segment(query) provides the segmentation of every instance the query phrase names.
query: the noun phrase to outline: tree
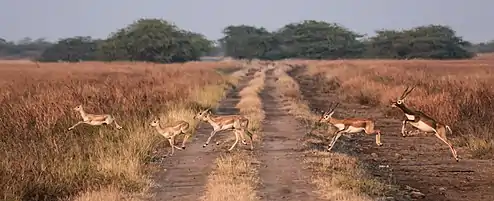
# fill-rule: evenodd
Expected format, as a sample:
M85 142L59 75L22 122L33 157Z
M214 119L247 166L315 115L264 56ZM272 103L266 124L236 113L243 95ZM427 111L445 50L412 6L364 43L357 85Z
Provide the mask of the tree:
M484 42L472 45L469 49L470 51L478 53L489 53L494 52L494 40L490 40L492 41Z
M470 58L474 56L474 55L466 49L471 45L470 43L457 36L454 30L447 26L437 25L429 25L425 26L421 26L406 30L401 31L389 30L384 30L376 31L377 35L370 38L367 48L367 56L371 57L404 59L415 58L444 59L455 59Z
M349 58L360 57L364 49L364 45L357 39L363 36L337 24L311 20L307 20L300 23L294 23L288 24L276 32L276 36L277 40L280 44L280 49L285 58L292 57L315 59L326 59Z
M187 31L182 30L170 23L166 21L158 19L140 19L134 23L112 34L101 46L101 52L107 60L123 60L146 61L166 63L173 62L180 62L193 60L197 60L212 48L212 43L206 39L203 35Z
M225 48L226 55L236 58L245 58L250 59L255 58L272 60L295 57L299 58L322 59L331 59L360 56L364 50L364 45L356 39L363 36L353 32L341 26L320 21L307 20L300 23L294 23L288 24L274 33L269 32L265 29L246 25L232 26L226 27L223 32L225 35L220 41Z
M34 40L30 38L26 37L19 41L18 42L8 41L0 37L0 58L5 59L16 59L35 58L39 56L44 50L53 44L42 38Z
M250 59L263 57L273 48L270 46L270 42L272 39L272 34L263 27L260 28L252 26L242 25L238 25L236 26L230 26L226 27L223 31L224 37L219 40L220 44L224 47L225 55L240 59Z
M100 41L94 40L88 36L77 36L75 37L62 39L52 46L46 49L40 56L39 61L50 62L61 60L66 61L72 62L76 62L82 60L97 60L98 56L97 51Z

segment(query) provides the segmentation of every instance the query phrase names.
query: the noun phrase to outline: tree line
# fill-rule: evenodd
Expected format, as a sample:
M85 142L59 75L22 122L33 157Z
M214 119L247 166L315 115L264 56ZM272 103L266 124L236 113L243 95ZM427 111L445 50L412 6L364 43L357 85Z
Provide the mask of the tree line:
M41 61L67 61L72 62L93 60L108 61L128 60L133 61L146 61L164 63L198 60L203 56L226 56L242 59L261 59L274 60L290 58L320 59L365 58L409 59L421 58L428 59L465 59L473 57L478 52L494 52L494 42L472 44L456 34L450 27L441 25L426 25L404 30L379 30L372 36L358 33L338 24L321 21L310 20L294 23L290 23L274 31L269 31L265 28L247 25L232 25L223 29L224 36L217 41L209 40L201 34L182 29L170 22L160 19L140 19L131 24L112 33L105 39L96 39L86 36L79 36L61 39L53 44L42 39L33 40L26 38L16 43L7 41L0 38L0 57L7 58L31 58Z

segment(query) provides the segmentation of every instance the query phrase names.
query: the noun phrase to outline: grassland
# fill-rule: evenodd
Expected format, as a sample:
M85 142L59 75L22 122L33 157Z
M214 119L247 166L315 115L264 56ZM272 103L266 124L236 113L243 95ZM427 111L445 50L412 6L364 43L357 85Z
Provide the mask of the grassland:
M373 200L370 195L375 196L382 195L386 190L387 186L371 177L362 167L358 159L346 154L333 152L329 153L322 149L312 148L309 144L324 144L324 138L332 136L318 136L314 137L306 136L305 141L307 148L305 152L306 158L303 163L312 171L311 181L317 188L318 195L324 200L359 201ZM299 84L291 77L286 73L294 67L281 64L274 71L275 76L278 78L276 82L278 92L283 100L285 100L284 107L288 112L307 124L308 128L314 126L319 117L310 111L308 104L301 93Z
M319 75L325 76L330 82L332 86L327 86L337 88L342 101L351 101L363 104L382 107L387 114L400 118L401 113L390 108L391 101L395 101L401 94L406 86L416 86L415 90L407 97L406 104L411 107L420 110L442 122L450 125L453 130L454 143L458 146L465 147L471 151L471 156L475 158L491 158L494 154L494 107L492 103L494 99L494 58L486 56L472 60L452 61L438 61L416 60L401 61L383 60L314 61L309 63L309 73L314 76Z
M259 181L256 163L256 158L248 151L241 150L241 142L232 152L223 154L215 161L216 167L208 178L208 182L206 186L206 192L202 200L207 201L254 201L258 200L255 189ZM261 140L260 136L261 123L264 118L264 113L262 107L262 102L259 93L264 89L265 73L265 69L256 69L258 70L247 84L239 93L240 99L236 106L239 110L239 113L243 115L249 119L249 131L253 132L255 138L253 143L257 142ZM228 141L233 141L232 136ZM241 73L239 75L246 75Z
M0 198L4 200L51 200L70 197L81 200L131 199L129 193L145 192L149 179L145 166L150 157L151 148L164 141L147 126L152 117L161 116L164 121L172 121L180 119L190 120L197 107L214 107L222 96L230 79L218 73L213 69L220 67L229 68L232 63L204 62L193 62L182 64L161 65L155 64L122 62L111 63L88 62L72 64L43 63L38 66L28 62L8 62L0 65L0 133ZM96 127L81 125L70 132L66 129L81 119L73 109L77 104L83 104L88 113L112 113L124 128L119 131L110 126Z

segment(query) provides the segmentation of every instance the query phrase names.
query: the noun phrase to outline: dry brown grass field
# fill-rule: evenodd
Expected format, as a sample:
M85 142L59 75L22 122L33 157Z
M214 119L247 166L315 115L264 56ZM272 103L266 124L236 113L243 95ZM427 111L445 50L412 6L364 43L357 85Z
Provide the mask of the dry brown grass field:
M406 102L410 107L418 109L435 118L439 121L451 126L456 143L469 149L474 158L492 158L494 151L494 103L494 75L494 58L484 55L483 57L473 60L449 61L431 61L423 60L391 61L381 60L315 61L308 64L310 75L322 74L334 85L338 87L342 101L352 101L367 105L384 107L389 114L399 116L400 112L389 107L392 100L396 100L407 86L416 86L415 90L408 96Z
M78 195L77 200L115 200L125 196L126 192L142 192L147 186L149 178L144 164L149 160L151 147L164 141L147 126L153 116L160 116L167 121L182 119L191 120L197 106L214 107L223 95L226 85L232 80L216 72L215 68L233 66L227 62L195 62L164 65L144 63L119 62L111 63L92 62L74 63L42 63L38 65L28 62L5 62L0 64L0 159L0 200L51 200ZM87 125L80 125L72 131L66 131L69 127L80 120L80 116L72 108L82 103L86 112L99 114L104 113L113 114L124 129L118 130L111 126L92 127Z

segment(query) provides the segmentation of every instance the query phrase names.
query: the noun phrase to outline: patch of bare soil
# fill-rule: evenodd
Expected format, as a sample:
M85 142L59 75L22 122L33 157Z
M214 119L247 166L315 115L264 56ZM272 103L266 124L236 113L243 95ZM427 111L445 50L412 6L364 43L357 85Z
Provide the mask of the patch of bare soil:
M335 146L332 151L346 152L356 156L367 165L368 171L378 178L398 185L401 192L406 192L406 197L395 200L409 200L454 201L494 201L494 162L490 160L483 160L461 159L459 163L453 159L447 146L431 134L423 134L402 138L401 133L401 124L400 117L388 117L382 112L383 108L377 108L341 102L334 116L338 118L357 117L370 117L376 121L376 127L382 131L382 147L376 147L373 136L358 135L342 136ZM334 90L333 85L320 76L311 77L303 75L304 68L300 68L290 73L299 82L304 98L309 101L311 109L326 109L332 101L336 101L338 95ZM459 156L467 155L462 149L458 149Z
M214 165L214 161L220 153L227 151L222 149L217 149L215 143L212 143L206 148L201 147L210 135L212 128L209 124L202 122L199 127L194 137L190 139L185 150L176 150L173 156L165 159L155 167L160 169L154 176L154 182L158 185L151 187L151 193L155 195L151 200L184 201L197 201L204 193L204 189L208 176ZM221 102L215 113L223 115L238 114L238 109L234 108L240 99L238 93L245 85L252 76L249 76L241 82L240 87L233 88ZM211 142L220 141L227 136L225 132L217 133ZM160 149L160 155L165 155L169 147ZM181 143L181 138L175 141Z
M303 168L303 160L302 145L300 141L304 134L304 130L300 128L299 124L294 117L281 109L281 100L275 96L275 84L271 69L267 73L265 90L261 93L264 109L266 116L263 122L263 141L260 149L259 158L261 162L261 166L259 172L262 183L258 190L261 198L266 201L289 200L299 201L306 200L315 201L319 200L317 196L313 191L314 188L310 182L310 174Z

